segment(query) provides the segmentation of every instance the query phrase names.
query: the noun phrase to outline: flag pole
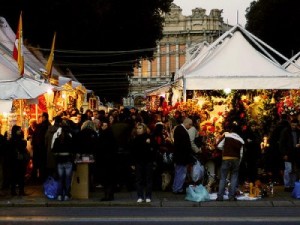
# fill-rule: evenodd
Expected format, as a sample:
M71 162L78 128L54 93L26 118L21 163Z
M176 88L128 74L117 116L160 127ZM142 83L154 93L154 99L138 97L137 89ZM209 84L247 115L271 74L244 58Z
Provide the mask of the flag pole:
M47 76L47 80L48 78L49 82L52 75L52 71L54 56L54 52L56 37L56 32L54 32L54 33L51 49L48 60L46 66Z

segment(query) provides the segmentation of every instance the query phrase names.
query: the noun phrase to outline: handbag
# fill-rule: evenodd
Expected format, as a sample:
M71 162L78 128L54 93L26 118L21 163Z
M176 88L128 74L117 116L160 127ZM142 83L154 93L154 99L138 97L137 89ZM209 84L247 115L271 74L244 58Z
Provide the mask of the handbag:
M210 200L210 196L208 192L205 187L201 184L195 186L193 185L189 185L186 189L186 195L185 200L197 202L205 201L209 201Z
M58 192L59 182L56 180L51 176L49 176L44 183L43 186L45 196L50 199L54 199L57 198L58 194Z

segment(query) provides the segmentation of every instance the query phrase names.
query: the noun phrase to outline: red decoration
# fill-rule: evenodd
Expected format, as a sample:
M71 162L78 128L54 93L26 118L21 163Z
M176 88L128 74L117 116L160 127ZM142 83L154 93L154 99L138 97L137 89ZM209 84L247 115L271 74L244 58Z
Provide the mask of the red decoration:
M42 95L38 97L38 109L43 112L47 112L47 105L46 100L44 95Z

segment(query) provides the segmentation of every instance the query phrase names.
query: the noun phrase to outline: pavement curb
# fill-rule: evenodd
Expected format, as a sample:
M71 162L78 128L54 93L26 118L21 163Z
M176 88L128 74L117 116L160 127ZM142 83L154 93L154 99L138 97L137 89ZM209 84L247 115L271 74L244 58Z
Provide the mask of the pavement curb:
M0 208L3 207L172 207L197 207L201 208L206 207L300 207L300 201L288 201L284 200L264 201L241 201L231 202L227 201L219 202L214 201L198 202L194 202L182 200L183 201L171 200L164 200L166 199L159 200L155 200L150 203L137 203L134 201L122 201L114 200L116 201L105 202L90 200L72 200L65 202L61 202L44 199L43 201L31 201L27 199L17 200L0 201Z
M193 202L185 200L185 195L175 195L171 192L163 191L154 191L153 194L151 203L136 203L136 191L122 191L115 193L115 201L99 201L103 196L103 190L98 190L95 192L90 193L89 199L72 199L68 201L59 201L46 198L43 193L42 186L35 185L26 187L26 192L30 194L26 196L10 196L9 191L0 196L0 208L3 207L157 207L176 207L180 208L185 207L217 207L215 208L224 207L300 207L300 200L292 198L290 193L284 192L282 187L276 187L277 189L274 195L256 200L239 200L234 202L226 201L218 202L214 200L202 202Z

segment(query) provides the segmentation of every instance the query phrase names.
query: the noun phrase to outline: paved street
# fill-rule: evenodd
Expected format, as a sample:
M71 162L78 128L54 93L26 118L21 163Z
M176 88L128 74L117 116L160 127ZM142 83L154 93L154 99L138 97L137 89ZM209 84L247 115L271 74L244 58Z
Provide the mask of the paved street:
M244 225L253 224L276 224L280 225L295 224L300 223L299 208L291 207L287 208L283 207L253 207L249 208L245 207L225 207L220 210L213 207L204 207L200 208L190 207L166 207L162 208L130 207L63 207L25 207L7 207L0 210L0 224L59 224L136 224L171 224L177 224L181 225L194 224L240 224Z

